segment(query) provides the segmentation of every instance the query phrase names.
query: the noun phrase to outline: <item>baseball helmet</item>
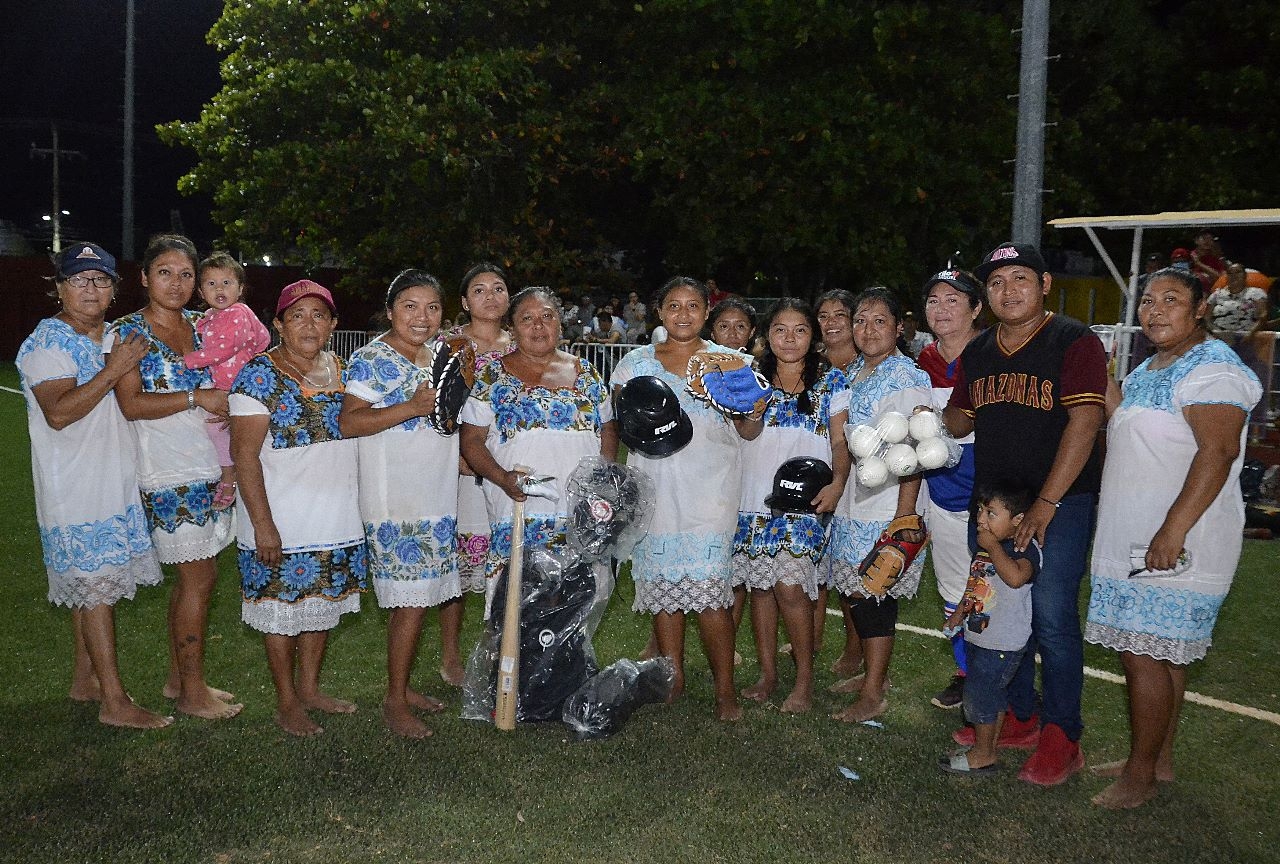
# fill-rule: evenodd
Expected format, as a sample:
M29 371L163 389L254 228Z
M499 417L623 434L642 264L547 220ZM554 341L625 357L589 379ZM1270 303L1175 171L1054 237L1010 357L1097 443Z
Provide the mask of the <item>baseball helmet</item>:
M670 387L656 376L638 376L624 383L616 396L615 413L619 427L619 436L629 449L651 457L664 457L677 451L690 442L693 433L692 422L679 403L678 397Z
M599 456L586 456L567 479L566 488L569 516L566 532L568 544L585 560L593 561L609 557L626 558L637 540L646 532L652 515L654 488L653 480L638 469L610 462Z
M796 457L787 460L775 472L772 492L763 502L773 510L789 513L814 513L814 508L811 502L823 488L833 482L834 476L831 468L825 461L810 457Z

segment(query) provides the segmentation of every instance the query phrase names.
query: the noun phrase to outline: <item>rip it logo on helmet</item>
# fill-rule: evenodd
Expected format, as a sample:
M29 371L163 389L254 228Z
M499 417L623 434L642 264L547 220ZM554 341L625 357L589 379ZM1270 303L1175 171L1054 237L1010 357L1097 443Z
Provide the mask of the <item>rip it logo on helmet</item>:
M674 429L677 425L678 420L673 420L653 430L653 435L660 435Z
M599 522L606 522L612 519L614 512L613 508L608 501L598 498L591 501L590 506L590 514L594 521Z
M792 491L801 491L804 487L802 483L783 479L779 481L779 485L784 489Z
M1019 257L1019 253L1016 247L1012 246L998 248L991 253L989 261L1005 260Z

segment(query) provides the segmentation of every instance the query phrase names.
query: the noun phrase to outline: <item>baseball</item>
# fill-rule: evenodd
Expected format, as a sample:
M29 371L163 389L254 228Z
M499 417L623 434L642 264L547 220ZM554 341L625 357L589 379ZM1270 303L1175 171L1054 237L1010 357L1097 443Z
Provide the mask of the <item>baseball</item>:
M858 481L861 485L868 489L877 487L883 484L888 478L888 470L885 461L873 456L866 458L859 462L856 473Z
M909 426L907 418L899 412L889 411L882 415L877 423L876 427L885 441L891 444L896 444L902 441L908 436Z
M938 437L941 431L938 415L932 411L923 411L912 416L909 420L909 435L918 442Z
M876 429L864 424L859 424L851 429L848 436L848 444L853 455L860 460L872 455L880 445L881 439Z
M945 442L940 436L921 440L915 448L915 453L920 466L925 469L932 469L941 467L948 461L949 453Z
M884 460L890 472L900 477L914 473L917 469L918 463L915 450L908 444L900 443L892 446L886 454Z

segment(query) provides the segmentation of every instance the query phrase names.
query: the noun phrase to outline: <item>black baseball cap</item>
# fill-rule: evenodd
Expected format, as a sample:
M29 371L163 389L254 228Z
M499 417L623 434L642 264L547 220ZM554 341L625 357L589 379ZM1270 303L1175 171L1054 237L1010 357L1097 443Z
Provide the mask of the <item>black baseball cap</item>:
M975 268L974 275L984 284L992 272L1005 266L1020 265L1031 269L1042 275L1049 270L1038 248L1029 244L1016 244L1012 242L1006 242L992 250L984 259L982 264Z

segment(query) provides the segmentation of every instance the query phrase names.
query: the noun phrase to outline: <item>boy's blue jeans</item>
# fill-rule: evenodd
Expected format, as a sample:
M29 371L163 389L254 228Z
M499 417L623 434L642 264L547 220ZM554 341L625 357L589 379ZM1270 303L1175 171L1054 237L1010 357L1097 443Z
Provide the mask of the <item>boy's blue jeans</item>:
M1081 708L1083 681L1083 643L1078 604L1079 587L1088 566L1088 555L1095 522L1096 498L1091 493L1065 497L1046 531L1043 568L1032 584L1032 633L1018 671L1009 687L1009 707L1017 718L1026 720L1036 713L1035 658L1038 651L1041 658L1043 695L1041 709L1042 723L1052 723L1060 727L1068 739L1078 742L1083 731ZM971 543L976 549L976 525L971 523Z

